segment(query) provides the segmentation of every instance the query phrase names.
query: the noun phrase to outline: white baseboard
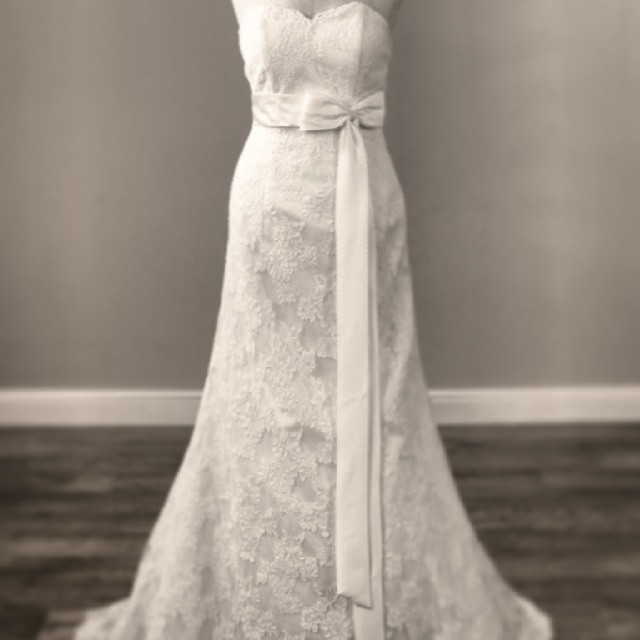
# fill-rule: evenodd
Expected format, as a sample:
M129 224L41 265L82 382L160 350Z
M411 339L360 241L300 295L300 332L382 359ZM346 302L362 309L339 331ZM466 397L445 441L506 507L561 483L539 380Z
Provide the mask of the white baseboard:
M541 423L564 423L640 422L640 386L598 386L594 387L528 387L469 389L437 389L431 392L436 420L440 424L484 424L511 425Z
M609 387L446 389L429 389L436 422L441 425L456 424L484 424L507 425L568 422L592 423L597 422L640 422L640 386L615 386ZM0 389L0 426L122 426L145 425L150 426L179 425L192 426L195 421L201 394L200 390L184 389L169 390L157 389L124 390L120 389Z
M197 390L131 389L35 389L0 389L0 425L31 426L120 426L146 425L151 426L176 425L192 425L195 419L201 393Z

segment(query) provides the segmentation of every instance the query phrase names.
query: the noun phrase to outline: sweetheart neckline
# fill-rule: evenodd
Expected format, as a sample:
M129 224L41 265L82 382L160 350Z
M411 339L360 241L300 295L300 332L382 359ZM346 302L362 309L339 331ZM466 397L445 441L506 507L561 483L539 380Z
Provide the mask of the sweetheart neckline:
M270 10L274 9L292 13L298 16L309 25L312 25L324 17L355 6L360 6L369 11L380 20L390 35L391 26L388 20L382 13L366 3L359 0L349 0L351 1L314 13L311 17L295 7L291 7L284 5L273 4L264 1L258 2L245 11L239 21L238 31L242 30L248 17L255 9L260 8Z

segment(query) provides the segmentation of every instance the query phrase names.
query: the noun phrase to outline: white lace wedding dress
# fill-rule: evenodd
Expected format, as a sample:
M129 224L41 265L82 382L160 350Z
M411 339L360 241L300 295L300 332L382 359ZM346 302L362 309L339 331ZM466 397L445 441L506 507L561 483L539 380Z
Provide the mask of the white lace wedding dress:
M76 632L76 640L545 640L552 638L549 618L505 583L479 543L457 493L433 417L416 340L404 199L381 129L380 93L385 89L391 46L390 26L383 13L360 1L334 5L311 16L281 2L256 4L243 13L238 37L255 103L256 119L239 158L230 193L229 230L222 297L209 368L194 431L178 474L146 546L130 596L90 612ZM367 435L346 400L338 402L338 364L360 340L357 329L364 331L376 339L370 362L344 362L343 385L370 370L380 378L372 386L377 403L378 432L371 431L371 448L359 450L348 434ZM345 301L338 323L337 292L340 279L352 285L370 277L370 296ZM356 239L338 260L336 245L339 217L347 212L360 222L344 221ZM367 210L375 245L363 254L356 235L364 232L362 212ZM357 485L364 478L369 482L367 503L359 499ZM368 297L375 303L377 314L361 315ZM359 543L371 544L371 565L360 552ZM341 519L340 558L336 556L338 507ZM324 103L305 104L301 96L324 96ZM337 466L347 474L340 489L337 485ZM371 522L353 514L368 508ZM366 456L372 455L369 477ZM352 598L350 589L364 589Z

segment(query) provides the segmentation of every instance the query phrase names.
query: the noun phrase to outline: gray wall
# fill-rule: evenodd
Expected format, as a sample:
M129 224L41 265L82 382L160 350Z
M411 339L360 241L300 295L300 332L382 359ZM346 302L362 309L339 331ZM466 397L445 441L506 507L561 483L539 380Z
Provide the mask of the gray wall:
M405 0L394 34L395 56L391 71L387 136L406 195L421 349L430 386L439 387L640 383L640 62L640 4L635 0ZM249 100L230 1L170 0L0 0L0 386L201 387L210 355L224 265L228 195L233 169L250 125Z

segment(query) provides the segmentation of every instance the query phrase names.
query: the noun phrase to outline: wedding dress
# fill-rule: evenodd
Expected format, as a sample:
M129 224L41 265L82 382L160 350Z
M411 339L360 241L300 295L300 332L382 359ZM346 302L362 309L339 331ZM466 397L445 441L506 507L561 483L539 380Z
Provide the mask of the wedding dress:
M552 635L550 618L505 583L478 540L456 490L434 419L417 346L403 194L382 133L387 72L391 51L390 25L384 15L364 2L339 4L310 16L282 3L257 3L244 13L237 33L252 94L253 124L237 163L229 199L229 230L221 303L208 372L192 437L173 485L147 543L129 597L88 612L75 640L548 640Z

